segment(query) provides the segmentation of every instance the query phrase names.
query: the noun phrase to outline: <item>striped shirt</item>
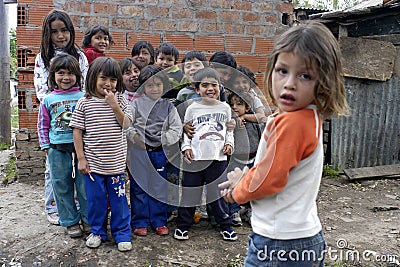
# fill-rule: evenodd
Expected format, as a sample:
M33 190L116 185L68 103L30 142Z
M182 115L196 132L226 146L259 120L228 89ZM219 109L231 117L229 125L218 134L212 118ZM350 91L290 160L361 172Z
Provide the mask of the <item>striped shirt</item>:
M89 98L83 97L78 102L73 113L72 118L70 123L70 127L79 129L83 131L84 154L89 165L91 172L106 175L110 175L123 173L125 169L125 165L127 150L127 145L125 133L119 124L113 111L105 100L94 97ZM132 120L131 110L125 99L122 95L118 94L118 101L123 112Z

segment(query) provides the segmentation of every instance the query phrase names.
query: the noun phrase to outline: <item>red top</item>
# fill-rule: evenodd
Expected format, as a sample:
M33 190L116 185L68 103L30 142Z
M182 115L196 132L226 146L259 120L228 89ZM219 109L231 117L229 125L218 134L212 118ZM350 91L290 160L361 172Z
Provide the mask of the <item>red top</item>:
M89 64L93 61L98 57L106 56L106 54L97 50L96 48L89 46L91 47L84 48L84 53L86 56Z

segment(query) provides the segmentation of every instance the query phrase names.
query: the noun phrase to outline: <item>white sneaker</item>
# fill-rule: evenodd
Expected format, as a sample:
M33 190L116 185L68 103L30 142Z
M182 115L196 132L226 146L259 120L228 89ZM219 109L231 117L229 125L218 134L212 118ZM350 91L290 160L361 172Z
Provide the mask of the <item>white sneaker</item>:
M91 248L96 248L100 246L101 244L101 237L99 235L95 235L92 233L87 237L86 244L87 246Z
M59 214L57 213L48 213L47 215L47 219L49 222L50 223L54 225L59 225Z
M122 242L118 243L118 250L122 252L128 251L132 249L132 245L131 242Z
M232 222L234 226L241 226L242 224L241 216L240 216L239 212L236 212L232 214Z

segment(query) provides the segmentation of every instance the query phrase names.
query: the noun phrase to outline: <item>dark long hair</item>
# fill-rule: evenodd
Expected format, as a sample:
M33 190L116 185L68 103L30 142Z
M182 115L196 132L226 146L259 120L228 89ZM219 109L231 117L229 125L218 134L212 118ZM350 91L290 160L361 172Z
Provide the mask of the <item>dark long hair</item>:
M55 55L55 51L53 43L51 39L51 23L57 20L59 20L63 22L70 33L70 41L64 49L65 52L75 57L79 62L79 55L76 47L75 46L75 32L73 24L70 17L65 11L54 9L47 14L43 21L42 30L42 35L40 49L41 57L44 63L46 68L49 69L50 65L50 61Z

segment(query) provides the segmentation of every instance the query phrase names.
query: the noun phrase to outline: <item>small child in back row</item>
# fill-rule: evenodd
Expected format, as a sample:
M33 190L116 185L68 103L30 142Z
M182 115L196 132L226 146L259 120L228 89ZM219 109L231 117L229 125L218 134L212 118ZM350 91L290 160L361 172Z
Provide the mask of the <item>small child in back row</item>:
M166 99L161 98L169 84L168 78L159 66L149 65L142 69L139 78L140 86L139 91L144 91L144 96L136 99L131 103L133 118L133 122L128 131L128 143L130 158L128 164L130 177L132 177L130 185L130 193L132 217L131 222L134 234L140 236L147 236L148 225L159 235L168 235L167 220L167 204L169 182L166 180L167 176L167 160L166 155L168 147L178 142L182 132L182 124L175 107Z
M217 186L218 181L226 181L225 170L227 166L227 156L233 152L234 142L233 131L227 131L226 123L231 119L231 110L228 104L218 100L220 92L220 81L218 73L213 68L205 68L197 71L194 77L195 90L202 98L194 102L186 109L184 121L191 122L195 128L195 132L191 140L185 132L181 150L184 152L184 178L182 184L182 197L176 220L177 229L175 229L174 238L181 240L185 240L189 238L188 230L194 222L193 217L195 213L195 206L200 204L204 185L207 185L207 202L210 205L212 214L221 228L221 233L224 240L233 241L237 239L237 235L231 228L232 222L231 217L228 213L228 209L227 202L220 198Z
M102 56L106 56L105 51L109 49L110 45L114 43L113 39L107 28L103 26L99 25L95 25L88 27L84 34L82 42L82 47L87 58L89 64L95 59Z
M127 143L124 131L131 124L132 116L130 108L123 95L122 73L118 64L114 59L107 57L99 57L94 60L89 69L85 97L79 99L71 119L70 125L73 129L74 143L79 164L79 170L85 177L88 208L88 220L91 227L91 232L85 244L92 249L100 246L102 241L107 240L107 208L109 199L111 211L110 226L112 235L120 251L132 250L130 220L130 212L125 192L124 174L126 165Z

